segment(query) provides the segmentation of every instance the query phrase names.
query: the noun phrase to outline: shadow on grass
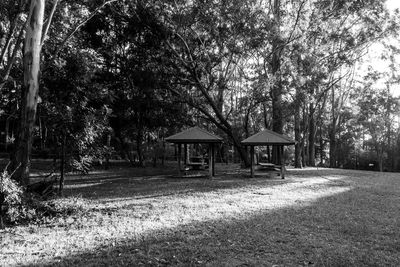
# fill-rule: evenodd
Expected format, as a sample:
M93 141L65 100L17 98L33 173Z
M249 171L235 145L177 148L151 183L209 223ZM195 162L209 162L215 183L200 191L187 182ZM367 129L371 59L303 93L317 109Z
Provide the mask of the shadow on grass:
M167 266L268 266L276 265L283 266L375 266L379 265L400 266L400 236L398 229L400 225L398 212L399 202L372 194L362 188L350 188L343 193L316 199L312 202L268 211L261 211L256 214L209 221L197 221L171 228L166 228L136 237L128 236L111 240L94 249L80 252L64 257L56 257L44 263L44 266Z
M278 176L270 178L265 174L257 173L255 178L249 178L247 170L220 171L218 175L214 179L202 178L177 178L173 174L159 174L157 170L148 170L148 173L153 175L144 176L143 173L129 172L125 170L105 172L83 177L79 179L68 179L65 183L65 196L80 195L85 198L94 199L107 199L107 201L112 201L112 199L131 198L135 199L158 196L187 194L189 192L208 192L223 189L249 188L253 186L271 186L291 183L312 177L321 178L320 171L316 169L299 170L293 169L287 170L287 179L282 179ZM333 170L327 169L323 171L325 176L337 177L340 179L345 179L342 170Z
M118 175L114 177L107 177L95 179L76 180L66 181L65 186L65 196L80 195L85 198L94 199L107 199L108 202L113 199L130 198L136 199L157 196L176 195L199 192L207 192L216 191L222 189L231 189L244 188L261 185L273 186L281 184L292 183L293 181L289 179L259 177L253 178L247 178L240 174L230 175L226 175L220 174L213 179L205 178L177 178L172 175L142 176L136 177L127 177L123 175Z

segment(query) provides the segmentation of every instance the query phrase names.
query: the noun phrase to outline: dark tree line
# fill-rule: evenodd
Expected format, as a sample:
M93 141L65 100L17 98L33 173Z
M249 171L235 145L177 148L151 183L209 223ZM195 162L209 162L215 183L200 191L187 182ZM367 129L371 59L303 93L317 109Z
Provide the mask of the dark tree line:
M108 159L113 151L134 164L144 166L151 146L155 155L163 138L186 126L200 125L223 136L228 144L233 147L242 162L248 163L247 151L239 141L264 128L289 135L298 141L293 152L295 167L323 165L333 167L361 168L375 162L380 170L399 170L400 142L398 119L399 100L390 94L390 88L398 82L395 56L399 50L386 40L395 40L398 29L397 13L391 16L382 1L325 1L321 0L305 1L270 0L266 1L182 1L66 1L22 0L0 2L0 70L2 149L11 156L16 179L23 184L29 184L30 160L32 153L53 154L82 168L95 159ZM388 68L379 72L372 68L362 72L358 71L370 47L378 42L387 44L383 54L391 62ZM279 151L273 151L274 157L280 157Z

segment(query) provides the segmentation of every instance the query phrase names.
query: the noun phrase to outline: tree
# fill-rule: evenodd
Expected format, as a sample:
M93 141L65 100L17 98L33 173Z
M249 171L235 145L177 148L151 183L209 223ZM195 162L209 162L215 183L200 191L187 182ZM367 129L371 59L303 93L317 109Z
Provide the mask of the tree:
M392 126L396 117L400 109L400 104L399 99L393 97L387 89L388 88L374 88L374 83L379 79L380 75L376 72L371 72L365 79L366 83L363 83L363 87L359 89L359 98L358 102L359 112L359 121L361 124L367 131L371 139L373 147L376 153L380 171L385 170L385 158L390 154L392 143Z
M59 0L54 1L46 20L46 24L43 28L43 24L45 9L45 1L33 0L31 2L28 17L26 21L26 26L23 61L24 69L24 84L21 91L21 98L20 125L17 138L15 151L12 156L13 167L18 169L14 176L21 184L26 185L29 183L30 158L32 146L32 138L33 130L36 120L37 105L39 98L39 79L41 52L47 34L53 21L52 20ZM63 38L56 51L55 56L59 51L76 32L95 14L106 5L115 1L111 0L105 1L94 10L89 16L73 26L71 31ZM7 70L3 79L3 84L7 82L10 71L15 61L15 54L9 58ZM18 40L22 40L24 26L18 36L14 50L18 49ZM19 4L20 10L23 6L23 0ZM11 29L16 27L10 27L10 33ZM52 59L56 58L53 55Z
M15 155L16 161L21 164L20 169L15 176L22 185L26 185L29 183L30 161L29 157L30 157L32 145L32 135L35 122L38 99L39 85L40 57L43 23L45 4L45 0L32 0L31 2L26 31L24 46L24 85L22 97L21 116L21 122L18 137L18 144Z
M177 127L192 123L187 114L187 107L167 89L173 79L169 72L171 68L162 64L161 59L164 55L162 37L158 35L159 25L151 12L153 7L140 2L120 2L104 9L104 14L94 16L82 29L80 35L83 48L92 50L101 61L96 83L106 91L109 97L106 102L110 112L110 125L113 131L112 141L122 157L129 159L132 165L144 166L145 152L144 144L151 146L162 137L159 133L166 132L168 128ZM132 150L136 151L138 162L133 161Z
M341 108L338 103L345 103L354 72L354 66L366 52L368 47L379 38L384 38L393 25L387 22L389 18L381 2L374 5L352 1L347 2L339 1L324 2L320 1L313 1L305 5L300 17L299 28L303 29L304 34L298 38L288 50L292 53L291 58L298 76L302 76L302 82L298 83L296 90L298 99L295 103L303 105L303 131L303 135L299 141L303 144L296 150L301 150L307 159L302 161L311 166L315 166L317 135L317 126L323 124L321 120L326 108L331 107L332 113L332 120L336 123L331 123L330 134L330 160L334 163L336 136L335 130L337 125L336 111ZM346 94L338 94L338 88ZM302 112L297 106L297 112ZM297 120L302 116L298 114ZM300 79L292 79L298 81Z
M228 100L238 92L246 90L243 76L238 75L240 71L240 66L246 65L250 57L250 51L259 45L264 33L260 29L259 19L263 19L261 8L250 1L216 2L203 3L201 0L191 2L178 2L174 5L167 5L161 19L165 27L163 31L166 38L165 42L168 55L162 59L173 71L178 86L171 84L169 89L187 104L198 111L205 120L213 124L229 138L239 153L243 162L248 163L246 152L240 143L241 135L234 129L232 116L235 106L230 106ZM209 27L213 23L217 23L216 27Z

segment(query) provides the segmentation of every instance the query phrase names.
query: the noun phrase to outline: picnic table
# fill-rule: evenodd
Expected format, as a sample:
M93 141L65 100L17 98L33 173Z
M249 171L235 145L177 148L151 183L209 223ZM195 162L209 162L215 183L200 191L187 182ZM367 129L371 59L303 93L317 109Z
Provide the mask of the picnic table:
M259 165L259 169L269 171L275 171L279 173L282 179L286 178L285 177L285 166L283 165L279 165L271 163L267 163L259 162L258 165Z
M205 159L206 158L204 158L200 156L190 157L190 162L186 163L186 165L189 169L190 170L198 170L205 169L209 166L208 165Z

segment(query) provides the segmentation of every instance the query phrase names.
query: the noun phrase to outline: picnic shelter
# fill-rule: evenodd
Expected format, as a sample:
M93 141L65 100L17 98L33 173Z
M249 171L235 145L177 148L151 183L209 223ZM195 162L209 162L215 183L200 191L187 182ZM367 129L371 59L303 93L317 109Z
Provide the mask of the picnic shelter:
M250 169L251 177L254 177L255 166L254 161L255 156L254 149L255 146L267 146L268 162L266 163L258 163L262 169L279 171L282 179L284 179L285 175L285 167L284 146L293 145L297 142L285 135L277 133L270 130L266 129L249 137L241 142L242 144L250 147ZM278 162L271 163L270 146L276 147L275 151L277 151L277 157Z
M192 170L197 171L208 167L208 173L209 177L215 176L215 146L224 140L220 137L209 132L199 127L193 127L188 129L174 135L165 138L165 141L172 143L178 146L177 161L178 161L179 177L181 177L188 172ZM200 155L190 158L188 156L188 144L207 144L208 146L207 160ZM182 151L182 144L183 146L184 154L184 158L183 167L181 161Z

